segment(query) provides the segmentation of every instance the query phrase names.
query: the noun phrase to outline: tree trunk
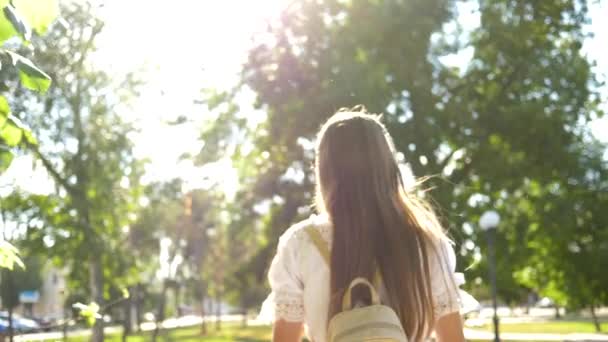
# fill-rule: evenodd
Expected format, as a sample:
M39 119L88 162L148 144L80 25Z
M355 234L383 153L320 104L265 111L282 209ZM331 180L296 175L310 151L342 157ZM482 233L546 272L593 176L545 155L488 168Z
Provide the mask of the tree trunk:
M247 310L244 306L242 309L242 326L243 328L247 328L248 324Z
M66 294L65 290L62 290L62 313L63 317L62 332L62 338L63 342L67 342L68 340L68 331L67 333L68 327L68 313L67 315L68 310L66 308Z
M600 333L601 331L601 326L595 311L595 305L593 304L591 304L590 310L594 325L597 333Z
M127 338L132 331L132 303L133 299L132 295L134 288L128 287L129 295L124 301L123 313L124 315L123 323L122 340L124 342L126 342Z
M180 283L176 282L174 285L174 312L176 313L177 317L179 317L183 314L180 309L180 300L181 288Z
M9 304L8 310L8 314L9 320L8 324L9 341L12 342L13 342L14 336L13 316L13 308L11 304Z
M99 307L103 307L103 274L101 261L100 256L95 254L91 256L90 265L90 278L91 294L93 301L97 303ZM104 342L104 322L102 318L96 320L93 327L92 342ZM103 311L99 313L103 316Z
M156 320L155 327L152 338L152 341L155 342L157 339L158 335L160 331L160 327L162 323L164 320L165 309L166 297L168 286L168 281L164 279L158 311L156 316Z
M139 284L134 288L136 292L135 299L135 312L136 330L138 333L141 332L142 316L142 309L144 294L143 284Z
M206 335L207 333L206 314L205 305L205 297L206 299L205 293L203 293L201 303L201 316L202 320L201 327L201 333L202 335Z
M215 308L216 310L216 331L220 331L221 329L221 308L220 299L221 301L220 291L218 291L218 295L216 298Z
M67 318L64 313L64 322L62 326L62 338L63 342L67 342L68 340L68 334L67 329L68 331L68 325ZM65 309L64 310L65 312Z
M560 306L556 304L555 307L555 319L561 319Z
M241 302L242 324L242 327L245 328L248 326L247 307L246 302L247 301L243 300ZM244 292L240 295L245 296Z

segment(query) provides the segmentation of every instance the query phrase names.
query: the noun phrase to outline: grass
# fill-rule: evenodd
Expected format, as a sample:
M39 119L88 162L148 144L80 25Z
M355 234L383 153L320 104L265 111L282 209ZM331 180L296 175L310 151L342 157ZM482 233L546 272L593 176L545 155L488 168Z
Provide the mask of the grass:
M268 342L271 338L271 331L270 327L262 326L242 328L237 325L224 326L220 332L213 332L213 328L207 336L201 336L199 327L182 328L169 330L167 335L160 335L158 341L211 342ZM149 332L142 335L131 336L126 340L129 342L146 342L151 341L151 336ZM105 341L113 342L117 342L121 341L121 334L112 334L106 336ZM69 338L68 342L85 342L90 340L88 336ZM479 341L471 340L468 342L483 342ZM517 341L520 342L533 342L531 341Z
M239 324L231 324L227 323L222 326L222 331L216 332L213 325L209 325L209 333L204 336L201 335L199 326L166 330L159 335L158 341L203 342L261 342L270 341L271 335L271 329L267 326L255 326L246 328L242 328ZM593 324L587 321L578 321L574 320L568 321L557 321L509 324L510 323L501 324L501 332L534 333L591 333L595 332ZM147 332L142 334L135 334L128 337L127 342L146 342L151 341L151 332ZM113 342L117 342L121 341L121 334L106 334L106 341ZM90 340L90 336L81 336L68 338L68 342L85 342ZM491 331L492 327L490 324L479 328L479 330L484 330ZM608 331L608 322L603 322L602 327L603 331Z
M596 333L594 323L587 321L554 321L542 322L520 323L500 323L500 332L521 333L553 333L557 334L580 333ZM601 325L602 332L608 332L608 322L602 322ZM481 330L492 331L493 327L492 325L484 325L478 329Z
M261 342L270 341L271 331L269 327L261 326L242 328L238 325L231 325L225 324L219 332L215 332L214 326L210 325L208 334L204 336L200 335L200 326L174 329L162 331L159 335L158 341L203 342L230 342L234 341L245 342ZM127 342L146 342L151 341L152 332L147 332L140 334L133 334L127 338ZM105 341L112 342L117 342L121 341L121 334L106 334ZM73 337L68 339L69 342L85 342L90 340L90 336Z

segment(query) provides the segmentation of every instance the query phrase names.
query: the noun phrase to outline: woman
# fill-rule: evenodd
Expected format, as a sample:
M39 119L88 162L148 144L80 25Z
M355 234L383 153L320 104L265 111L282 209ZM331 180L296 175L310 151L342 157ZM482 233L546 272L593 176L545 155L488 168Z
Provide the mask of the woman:
M272 310L274 318L273 341L288 342L300 341L306 326L308 336L315 342L326 342L327 322L340 311L340 301L346 287L356 278L379 279L377 286L381 294L382 302L396 312L410 341L423 341L434 331L438 341L464 341L459 305L454 252L434 213L426 203L404 188L392 140L378 117L361 112L348 112L340 111L330 118L319 132L316 151L316 204L319 214L295 225L286 231L280 239L277 253L268 272L272 293L264 305L263 311ZM305 231L312 228L318 230L330 249L330 267L326 266L318 249Z

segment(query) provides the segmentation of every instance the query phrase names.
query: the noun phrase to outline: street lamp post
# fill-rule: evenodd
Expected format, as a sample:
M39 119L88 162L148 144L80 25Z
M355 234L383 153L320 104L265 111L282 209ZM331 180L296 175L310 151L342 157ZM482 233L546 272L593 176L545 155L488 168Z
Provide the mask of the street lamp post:
M496 262L495 249L496 230L500 222L500 215L495 211L490 210L485 212L481 217L479 223L480 228L487 233L489 253L489 273L490 277L493 306L494 340L496 342L500 342L499 331L499 319L497 313L497 297L496 274Z

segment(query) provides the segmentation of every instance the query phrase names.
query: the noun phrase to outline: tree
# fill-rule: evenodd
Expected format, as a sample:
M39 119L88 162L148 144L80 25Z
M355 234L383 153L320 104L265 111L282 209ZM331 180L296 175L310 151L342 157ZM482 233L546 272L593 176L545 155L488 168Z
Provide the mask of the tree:
M62 7L63 18L68 25L55 27L44 37L34 39L34 50L39 64L56 81L44 96L25 93L18 88L11 94L14 115L30 125L41 144L27 144L28 149L32 151L55 183L57 191L50 196L57 205L52 211L62 216L46 216L52 225L27 230L27 241L40 246L52 246L51 252L72 266L72 279L88 279L92 301L102 305L104 298L104 289L109 290L108 284L103 282L111 274L104 274L104 265L112 265L122 253L110 253L124 248L122 233L132 220L140 189L138 179L141 174L141 165L133 158L131 142L127 134L133 129L118 113L119 105L123 104L134 94L137 83L131 74L121 84L117 84L105 73L96 69L91 63L91 55L95 50L95 39L103 28L103 22L95 16L94 9L89 3L70 3ZM103 340L102 322L96 322L94 329L94 342ZM88 264L88 277L81 265L84 259ZM53 240L48 237L62 236L60 240ZM118 278L121 274L112 274L111 279ZM56 219L61 219L60 225L54 225Z
M598 85L590 68L591 64L580 52L584 35L582 28L586 21L586 2L571 1L549 6L518 1L490 1L481 3L481 28L473 34L472 42L475 48L475 56L461 82L453 85L454 89L465 89L464 84L476 85L453 95L450 103L461 103L461 111L474 113L480 125L470 130L474 137L476 131L486 131L487 145L469 150L471 161L477 164L476 175L482 180L474 191L490 195L480 206L481 211L489 206L501 208L506 217L499 234L503 242L498 251L507 251L509 265L500 272L507 275L520 274L514 280L553 298L559 304L574 308L573 304L591 293L601 298L601 289L593 284L601 279L598 275L593 282L567 285L565 279L589 279L590 267L580 267L570 245L580 239L581 227L595 227L598 239L606 227L606 218L596 213L582 222L574 204L579 203L582 213L595 207L591 202L581 203L583 192L603 204L601 184L589 184L589 175L606 173L606 162L601 158L604 148L590 136L584 125L593 115L602 115L597 106L600 97L592 90ZM602 256L601 239L593 241L595 256ZM537 282L526 281L534 274Z
M580 162L586 171L577 176L571 176L566 184L553 183L544 188L537 187L537 191L528 195L530 202L535 206L534 211L544 226L535 225L529 235L529 247L532 251L530 263L517 272L516 276L520 282L551 298L560 306L570 309L589 309L598 333L601 327L595 312L596 308L607 303L607 293L608 279L602 270L606 267L606 258L608 251L606 222L608 222L605 212L601 208L607 204L606 194L607 184L605 180L607 162L602 156L605 147L598 144L585 145L585 152ZM551 233L542 234L541 228Z
M42 284L42 279L41 272L43 264L41 258L35 257L29 257L24 260L24 267L16 270L4 269L0 270L0 296L4 308L8 310L9 324L8 333L11 341L14 334L13 317L14 309L21 303L19 297L21 292L26 291L39 290Z
M172 289L176 303L175 309L178 310L180 294L191 292L202 305L207 295L207 289L217 287L218 282L216 278L220 268L216 259L209 259L210 255L218 256L223 260L227 260L226 256L217 253L220 241L210 241L211 232L216 232L222 229L218 216L222 201L214 187L184 191L182 182L177 179L164 183L152 183L145 188L145 196L148 203L140 212L138 219L130 231L132 248L143 254L139 258L147 259L157 255L160 268L157 273L162 280L161 295L157 310L157 323L163 322L167 306L167 296ZM159 323L154 336L157 337L160 331Z
M3 11L3 16L0 16L0 44L17 36L25 41L29 41L32 33L32 28L39 34L43 34L56 15L56 3L52 1L39 2L36 7L24 1L1 1L0 5ZM10 165L14 156L14 149L26 144L37 144L36 140L26 126L16 117L12 115L8 101L4 96L0 96L0 173L6 170ZM0 70L0 84L3 91L7 86L7 79L10 72L17 71L21 84L28 89L43 92L50 86L50 77L40 70L28 59L8 49L0 48L0 61L3 66ZM20 259L18 250L12 245L3 239L0 243L0 270L4 280L2 284L2 296L9 309L9 330L10 340L13 341L13 326L12 313L14 306L19 303L15 298L18 288L13 278L22 276L22 272L15 274L11 273L15 264L24 269L24 264ZM45 13L40 13L44 6ZM7 224L3 217L3 225ZM34 269L30 274L36 274Z
M153 341L157 338L161 328L161 323L165 319L167 296L169 289L176 289L178 272L180 268L182 257L180 251L182 246L185 206L182 188L182 183L178 178L164 183L152 183L145 187L144 194L147 204L139 210L137 221L132 225L129 234L130 245L137 255L137 259L155 261L149 264L151 273L147 277L161 280L161 287L158 301L154 303L156 307L156 325L153 335Z
M8 40L17 37L28 42L32 34L32 30L39 34L44 34L50 24L57 15L57 3L52 0L45 0L34 5L25 1L0 1L3 13L0 17L0 45ZM11 110L8 102L4 96L0 96L0 173L6 170L10 165L14 157L14 149L27 143L36 144L36 140L26 126L17 118L11 114ZM6 67L0 68L0 86L3 90L7 88L6 82L12 72L16 71L23 86L32 90L43 92L47 90L51 82L50 77L40 70L28 59L6 48L0 48L0 62ZM0 268L12 269L14 264L23 267L16 248L6 241L0 241Z
M554 217L537 215L538 202L529 203L526 197L536 183L542 189L556 182L564 187L570 177L584 173L586 167L580 161L586 135L584 124L597 110L598 97L593 90L596 83L590 63L580 51L586 19L585 1L533 2L513 0L479 1L481 24L468 38L442 30L454 17L457 2L444 0L374 1L351 2L302 0L293 2L277 22L271 22L251 50L242 72L242 82L232 91L206 93L206 105L217 115L201 135L205 145L198 162L207 163L224 157L226 150L233 150L232 160L239 170L239 179L242 190L238 199L238 211L250 214L263 224L264 239L251 270L262 280L279 234L294 221L310 213L313 177L311 169L314 134L325 119L339 108L364 103L371 112L385 112L384 120L395 141L399 160L417 176L434 176L426 183L445 223L458 244L464 267L487 248L483 237L475 227L480 214L489 207L506 208L501 214L512 229L499 230L499 253L510 261L500 263L499 273L506 284L518 284L512 273L527 266L526 258L540 252L525 242L537 234L547 237L554 234L546 228L535 234L534 227L547 226ZM260 124L244 116L235 99L244 89L256 95L255 109L264 114ZM440 58L468 46L474 49L473 59L466 68L460 69L443 64ZM522 293L507 286L500 291L508 300L516 300ZM475 264L473 274L485 274L485 262ZM557 264L570 261L551 254Z
M41 35L45 33L48 27L58 14L58 7L56 1L48 0L35 4L23 1L4 1L0 2L3 14L0 18L0 43L5 43L8 39L15 42L9 45L15 47L20 46L21 41L29 42L32 35L32 29L37 34ZM7 48L1 48L0 53L0 59L4 65L0 73L0 82L4 91L9 86L12 73L16 72L20 82L25 88L40 92L45 92L51 84L50 77L34 65L30 60ZM0 171L6 170L13 159L13 149L27 143L35 144L36 140L26 126L16 117L12 115L8 102L4 96L0 96Z

